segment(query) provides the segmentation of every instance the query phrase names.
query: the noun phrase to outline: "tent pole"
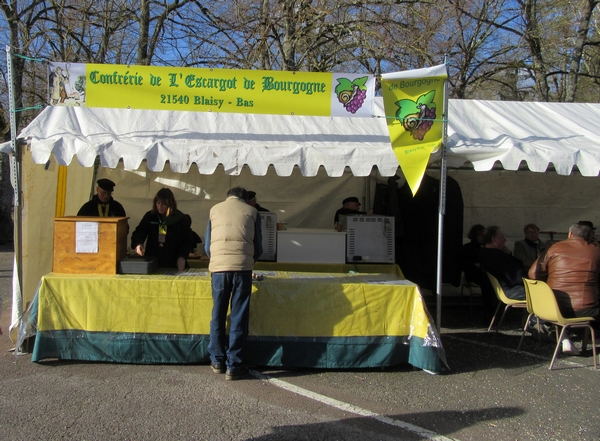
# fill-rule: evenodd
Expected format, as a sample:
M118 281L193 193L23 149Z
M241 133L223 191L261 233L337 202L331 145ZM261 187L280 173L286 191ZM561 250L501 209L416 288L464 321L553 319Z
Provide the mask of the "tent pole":
M448 81L445 79L444 88L444 95L442 121L443 119L443 134L441 148L440 182L439 199L438 234L437 261L436 292L436 324L439 332L441 329L441 318L442 296L443 250L443 236L444 220L446 201L447 162L447 139L448 87ZM447 71L447 60L445 60L446 69Z
M22 283L22 205L20 200L21 182L21 153L17 141L16 109L14 91L14 76L12 60L13 56L12 49L9 45L6 46L10 120L11 144L13 155L11 162L11 175L14 194L13 229L14 258L13 271L13 296L11 322L9 332L11 339L16 340L15 336L22 318L23 312ZM16 348L17 353L21 351L21 348Z
M442 292L442 276L443 264L442 260L443 250L443 233L446 198L446 179L447 175L446 168L446 148L445 143L442 143L442 159L440 171L440 189L439 204L438 227L437 267L436 302L436 321L438 332L441 328L441 314Z

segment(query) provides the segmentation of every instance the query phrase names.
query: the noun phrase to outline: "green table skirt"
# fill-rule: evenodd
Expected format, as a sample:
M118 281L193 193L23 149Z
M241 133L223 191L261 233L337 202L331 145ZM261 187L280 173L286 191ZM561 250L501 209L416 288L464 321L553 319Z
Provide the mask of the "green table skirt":
M423 339L416 337L320 337L313 338L289 337L261 337L249 337L244 350L244 357L247 363L254 366L336 369L361 368L380 368L408 364L435 372L441 372L440 358L436 347L424 345ZM38 362L44 359L55 358L67 360L152 364L187 363L209 363L208 345L209 335L173 335L94 332L70 330L66 331L38 331L31 361Z

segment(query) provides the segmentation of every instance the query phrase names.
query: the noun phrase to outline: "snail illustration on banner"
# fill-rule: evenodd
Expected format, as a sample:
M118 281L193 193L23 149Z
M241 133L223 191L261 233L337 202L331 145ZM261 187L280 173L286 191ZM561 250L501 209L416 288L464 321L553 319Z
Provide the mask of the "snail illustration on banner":
M411 133L414 139L418 140L422 140L433 124L436 117L436 106L433 101L435 97L435 91L433 90L421 96L415 101L407 99L403 99L396 102L398 109L396 113L396 117L402 124L405 130Z

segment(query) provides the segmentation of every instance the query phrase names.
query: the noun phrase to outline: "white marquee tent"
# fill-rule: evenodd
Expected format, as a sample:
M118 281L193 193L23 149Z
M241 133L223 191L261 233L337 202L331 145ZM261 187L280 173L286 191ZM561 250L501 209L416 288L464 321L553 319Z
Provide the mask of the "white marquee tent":
M369 207L377 180L395 175L399 166L390 145L382 102L378 101L374 112L379 118L341 118L154 111L64 107L47 107L18 137L28 142L22 156L21 253L23 307L33 296L38 281L52 266L52 219L56 216L60 193L65 195L63 212L73 216L94 190L94 178L108 177L117 183L114 195L126 208L132 230L149 207L156 191L165 185L172 188L182 209L192 215L194 229L203 236L207 212L213 204L222 200L228 188L238 184L257 192L259 202L294 227L330 228L335 211L344 197L357 194ZM475 221L488 224L498 219L512 223L506 230L516 238L523 223L536 222L544 229L545 225L535 217L542 208L554 207L565 212L551 214L546 229L565 230L574 215L598 222L600 217L598 196L581 197L581 186L594 190L597 181L581 178L598 175L600 168L600 105L449 100L447 153L449 167L460 167L469 162L476 171L488 171L500 164L505 171L486 174L450 170L449 175L457 178L465 194L465 226ZM552 165L556 172L536 174L517 172L523 160L531 171L544 172ZM540 187L529 175L540 175L544 180ZM573 172L568 185L556 183ZM10 153L10 142L1 146L2 151ZM499 215L487 221L489 212ZM439 159L439 153L432 156L432 163Z

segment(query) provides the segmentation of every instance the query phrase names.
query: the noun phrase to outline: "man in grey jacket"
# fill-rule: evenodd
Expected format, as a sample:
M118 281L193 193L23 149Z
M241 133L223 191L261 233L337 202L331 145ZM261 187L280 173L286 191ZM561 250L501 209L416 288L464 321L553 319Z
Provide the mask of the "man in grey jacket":
M225 373L225 380L235 380L247 376L248 370L243 364L243 347L248 335L250 298L252 287L252 272L255 262L262 253L262 243L260 217L256 209L246 203L247 191L239 186L228 191L226 200L212 207L207 227L205 241L205 250L210 259L209 268L211 275L213 304L208 351L210 356L212 370L216 373ZM231 305L229 340L226 346L226 317L230 301Z
M515 242L513 252L514 256L522 261L525 268L528 270L541 253L546 248L546 244L539 239L539 229L534 223L526 224L523 230L526 237L522 240Z

